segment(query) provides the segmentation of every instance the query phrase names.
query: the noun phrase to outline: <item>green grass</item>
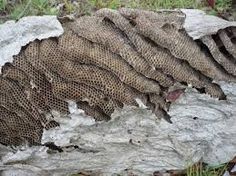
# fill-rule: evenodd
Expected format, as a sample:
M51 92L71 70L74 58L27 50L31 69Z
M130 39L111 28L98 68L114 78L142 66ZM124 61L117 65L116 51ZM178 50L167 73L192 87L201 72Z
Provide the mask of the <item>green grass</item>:
M70 0L61 0L57 1L53 0L17 0L13 1L5 0L0 0L0 19L5 16L8 17L5 19L12 19L17 20L23 16L36 15L63 15L75 13L88 13L94 9L98 9L106 7L107 8L116 9L120 7L127 7L147 9L155 10L158 9L162 9L185 8L202 8L207 4L199 3L195 0L78 0L77 4L73 4ZM220 11L227 9L229 9L231 4L232 0L216 0L216 8ZM59 11L56 7L60 3L64 4L63 10ZM216 10L211 10L210 13L212 14L216 14Z
M194 0L130 0L126 1L118 0L90 0L90 1L97 9L105 7L114 9L118 8L122 6L137 8L150 9L164 9L183 8L195 8L199 7L199 4Z
M195 0L126 0L89 0L89 1L93 6L97 8L97 9L106 7L109 8L115 9L120 7L123 6L136 8L151 9L155 10L156 9L164 9L183 8L200 8L204 7L207 3L206 4L206 0L201 3L197 3L197 1ZM230 8L232 1L233 0L216 0L216 9L223 10L221 9L226 9Z
M187 170L186 176L223 176L224 174L227 170L227 164L224 164L216 166L212 167L214 166L205 166L201 163L198 164L190 167Z
M4 11L6 8L7 4L7 0L0 0L0 11Z
M182 8L198 8L200 4L196 3L196 0L143 0L136 4L136 7L140 7L146 9L154 9L152 10L159 9L165 9Z
M232 0L217 0L216 3L216 7L219 9L223 9L221 10L226 9L230 8L231 4L232 4Z
M123 3L119 0L90 0L87 2L90 2L92 6L96 8L97 9L103 8L107 8L116 9L122 6L124 6L122 5L126 3Z
M0 0L0 14L6 14L9 19L12 19L17 20L24 16L35 15L57 15L58 13L58 11L53 5L50 1L46 0L19 0L15 2L17 3L13 3L10 1L4 0Z

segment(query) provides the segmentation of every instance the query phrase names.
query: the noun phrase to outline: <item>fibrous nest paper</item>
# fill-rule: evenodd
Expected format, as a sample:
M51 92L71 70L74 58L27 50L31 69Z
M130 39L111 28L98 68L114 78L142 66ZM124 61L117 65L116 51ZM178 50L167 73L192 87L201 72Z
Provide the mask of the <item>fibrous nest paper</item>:
M0 142L5 145L11 145L18 146L26 143L39 146L44 145L49 146L42 140L43 130L50 130L53 135L46 142L54 142L61 147L71 144L79 148L78 152L92 153L95 157L94 166L101 161L97 155L107 158L115 158L115 154L122 153L126 150L132 152L120 161L125 162L131 161L135 167L138 158L133 158L132 145L137 143L141 150L135 151L143 155L144 164L137 164L138 172L152 172L154 167L147 168L149 157L156 155L157 159L162 158L159 164L155 165L156 168L172 168L164 160L172 156L171 152L156 152L171 147L178 151L174 163L180 163L173 168L184 168L188 159L190 163L198 161L207 150L220 148L214 138L220 134L236 118L233 109L235 95L232 91L236 80L236 28L226 22L216 27L207 34L189 33L189 25L185 23L189 12L185 14L184 11L165 11L155 12L123 8L118 11L107 9L101 9L91 16L83 16L73 21L63 23L64 34L58 37L53 36L43 40L37 39L22 48L19 54L13 53L13 61L5 63L2 67L0 81L0 126ZM63 121L71 112L69 105L71 102L75 102L76 107L83 110L86 115L92 117L97 121L109 121L86 127L79 125L82 130L78 132L73 128L72 134L62 134L63 123L70 123ZM223 120L225 124L215 131L213 137L206 139L206 145L201 137L201 144L195 142L199 139L197 135L191 136L195 132L195 126L200 126L204 137L212 129L207 127L210 123L212 117L212 128ZM188 98L180 100L177 104L169 104L181 94L187 85L194 88L199 92L185 93ZM121 132L125 130L143 130L142 134L137 133L131 138ZM117 166L119 173L130 164L119 167L107 159L102 162L109 163L107 167ZM132 107L136 110L131 112L127 110L121 111L124 106ZM137 109L139 104L150 111ZM221 155L214 162L222 162ZM76 126L76 120L74 115L72 125ZM228 159L236 150L230 150ZM116 173L116 171L107 168L109 173ZM105 136L100 139L101 131L103 131ZM209 158L205 157L206 162L213 162ZM115 116L112 112L117 111L121 112ZM55 111L60 113L60 118L55 115ZM40 161L40 157L36 156L35 162ZM113 146L113 143L121 144L124 148L119 145ZM105 141L112 146L106 147ZM161 123L156 123L157 119L161 119ZM191 149L199 145L200 149ZM168 157L160 157L160 154L166 155ZM160 148L155 149L157 142ZM57 132L61 138L57 140ZM214 145L209 148L209 142ZM81 156L85 161L87 156ZM227 88L221 87L219 82ZM170 133L177 134L171 137ZM106 134L111 136L108 140ZM181 157L183 162L178 161ZM121 147L120 152L116 150ZM154 158L151 163L156 162ZM89 169L93 170L91 164ZM86 132L87 127L90 132ZM111 132L106 128L111 128ZM222 143L222 139L217 142ZM82 168L76 166L78 170ZM184 26L188 26L186 30ZM76 170L73 165L71 167Z

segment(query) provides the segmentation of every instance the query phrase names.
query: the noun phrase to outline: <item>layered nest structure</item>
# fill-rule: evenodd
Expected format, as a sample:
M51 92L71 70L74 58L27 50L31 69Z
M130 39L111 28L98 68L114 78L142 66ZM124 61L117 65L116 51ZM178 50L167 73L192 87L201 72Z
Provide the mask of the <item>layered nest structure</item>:
M63 24L65 31L63 35L57 38L51 38L40 41L36 40L24 47L18 55L14 56L14 63L6 63L2 68L2 73L0 77L0 143L7 145L20 145L26 143L33 145L40 145L43 131L60 125L51 116L52 109L64 114L69 114L68 105L69 100L77 102L78 108L83 109L87 115L91 116L98 120L109 120L112 114L116 108L121 108L125 105L138 106L137 99L141 100L144 104L156 114L157 118L163 118L171 122L168 112L169 104L166 100L167 91L176 83L192 85L196 89L222 101L227 98L221 88L214 81L236 82L236 28L229 28L219 31L216 35L206 36L197 41L188 36L183 27L185 15L179 11L167 12L155 12L122 8L118 11L107 9L101 9L91 16L83 16L71 22L67 22Z

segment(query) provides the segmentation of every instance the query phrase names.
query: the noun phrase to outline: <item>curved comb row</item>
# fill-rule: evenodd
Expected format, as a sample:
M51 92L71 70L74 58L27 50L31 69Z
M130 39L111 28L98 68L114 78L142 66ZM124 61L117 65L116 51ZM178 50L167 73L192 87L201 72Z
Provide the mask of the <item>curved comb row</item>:
M222 100L226 99L224 92L215 81L236 82L236 28L221 29L217 34L203 37L197 41L188 36L183 27L185 15L179 11L157 12L122 8L118 11L107 9L101 9L91 16L83 16L75 20L62 24L65 31L63 35L57 38L51 38L40 41L36 40L24 47L18 55L14 56L13 63L6 63L2 68L2 73L0 77L0 143L7 145L20 145L26 143L33 145L40 145L43 129L49 129L60 125L53 119L52 110L56 110L63 114L69 114L68 101L75 101L80 109L84 110L85 114L93 117L97 120L109 120L112 114L116 108L121 108L125 105L138 106L138 98L159 118L163 118L171 123L170 117L167 112L169 108L168 97L172 97L167 90L173 90L174 83L189 84L215 98Z

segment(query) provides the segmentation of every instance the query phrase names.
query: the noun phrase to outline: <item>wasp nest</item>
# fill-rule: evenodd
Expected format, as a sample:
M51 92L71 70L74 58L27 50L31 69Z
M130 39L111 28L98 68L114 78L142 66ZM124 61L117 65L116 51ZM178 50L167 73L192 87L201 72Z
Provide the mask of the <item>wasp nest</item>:
M123 8L118 11L106 9L99 10L92 16L83 16L72 22L63 23L65 33L58 38L50 38L45 40L32 42L23 48L19 54L15 56L13 63L6 63L2 68L2 74L0 78L0 143L8 145L19 145L27 142L34 145L40 144L43 128L48 129L60 125L53 119L52 110L58 111L64 114L68 114L68 100L76 101L79 108L84 110L86 114L92 116L97 120L109 120L112 114L116 108L122 108L124 104L133 106L137 106L137 98L156 114L157 118L163 118L171 122L168 113L168 103L166 99L167 89L177 83L189 84L213 97L221 100L226 99L225 95L218 84L212 81L219 81L236 82L236 40L235 28L229 28L219 31L216 35L206 36L197 41L188 36L183 27L185 16L180 12L156 12L128 9Z

